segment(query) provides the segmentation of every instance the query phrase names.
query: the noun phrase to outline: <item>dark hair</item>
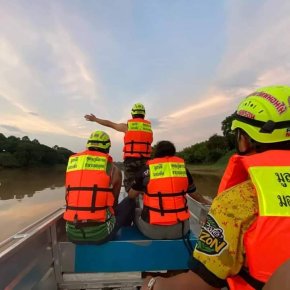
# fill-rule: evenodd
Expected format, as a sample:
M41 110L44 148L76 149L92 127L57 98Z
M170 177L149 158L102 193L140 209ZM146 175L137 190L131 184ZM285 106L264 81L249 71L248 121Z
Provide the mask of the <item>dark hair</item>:
M133 120L135 118L140 118L144 119L144 115L142 114L136 114L132 115Z
M235 137L236 149L239 155L244 155L246 154L253 149L258 153L261 153L268 150L290 150L290 141L284 141L272 143L261 143L251 138L243 129L239 128L235 130ZM244 152L240 152L238 143L239 141L239 134L241 134L247 137L251 147L250 149Z
M174 156L176 152L176 149L173 143L169 141L164 140L157 143L155 151L154 158L164 157L169 156Z

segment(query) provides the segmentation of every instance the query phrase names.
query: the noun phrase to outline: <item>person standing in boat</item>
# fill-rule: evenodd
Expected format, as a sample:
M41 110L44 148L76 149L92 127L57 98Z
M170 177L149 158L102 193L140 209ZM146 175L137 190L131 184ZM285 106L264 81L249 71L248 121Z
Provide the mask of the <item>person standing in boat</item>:
M202 202L209 203L200 194L196 193L196 188L191 175L186 168L184 160L176 156L176 149L173 143L169 141L161 141L157 143L153 159L148 161L139 172L136 176L128 195L131 198L136 198L142 191L143 195L143 209L137 208L135 212L135 223L140 231L146 236L152 239L175 239L184 237L189 231L189 218L190 214L187 205L186 195L188 194L194 198Z
M120 169L113 164L112 158L109 154L111 143L108 134L102 131L94 131L90 136L87 142L85 151L72 155L69 159L66 172L66 194L65 198L66 202L66 209L64 215L66 221L66 232L69 240L76 243L93 243L100 244L113 239L118 230L123 226L130 226L133 220L135 206L135 202L127 197L118 205L118 201L122 180L122 175Z
M87 121L97 122L99 124L104 126L109 127L125 134L124 137L123 155L124 163L124 185L126 192L128 192L135 177L136 172L142 167L151 156L152 149L151 145L153 141L153 134L150 121L145 119L145 109L144 105L140 103L135 103L132 108L131 113L132 118L125 123L116 123L111 121L98 118L93 114L86 115L84 116Z
M189 271L171 278L147 278L142 289L165 290L208 290L219 289L226 286L230 289L241 290L261 289L278 267L284 263L290 256L289 240L290 236L290 105L290 86L270 86L258 89L246 97L237 108L232 125L236 138L237 153L231 157L220 184L217 197L213 201L206 222L202 229L194 251Z

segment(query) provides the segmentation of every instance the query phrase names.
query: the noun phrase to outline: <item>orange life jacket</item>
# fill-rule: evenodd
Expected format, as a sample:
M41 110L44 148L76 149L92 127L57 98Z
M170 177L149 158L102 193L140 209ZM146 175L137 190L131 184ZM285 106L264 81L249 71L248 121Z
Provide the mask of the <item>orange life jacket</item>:
M156 158L147 162L149 166L150 175L150 179L147 187L147 191L144 195L143 201L144 207L149 209L149 223L159 225L172 225L188 219L190 215L188 210L187 203L186 194L188 187L188 180L186 172L184 160L178 157L166 157L162 158Z
M73 155L69 159L66 174L66 210L64 214L64 219L71 222L86 221L91 221L104 222L106 219L106 209L109 209L113 216L113 210L114 198L110 184L111 178L106 172L108 164L112 162L112 158L107 154L95 151L86 150L86 151Z
M124 159L128 157L140 158L144 157L145 158L150 158L152 150L151 145L153 139L153 135L150 121L139 118L134 118L127 121L128 129L124 136L124 140L123 155Z
M227 279L230 289L239 290L252 290L266 282L274 271L286 260L290 258L290 249L289 245L290 233L290 151L276 150L270 150L262 153L246 156L235 155L231 157L219 187L219 193L250 178L255 186L258 200L259 208L256 219L245 234L243 241L246 255L247 271L243 268L238 275Z

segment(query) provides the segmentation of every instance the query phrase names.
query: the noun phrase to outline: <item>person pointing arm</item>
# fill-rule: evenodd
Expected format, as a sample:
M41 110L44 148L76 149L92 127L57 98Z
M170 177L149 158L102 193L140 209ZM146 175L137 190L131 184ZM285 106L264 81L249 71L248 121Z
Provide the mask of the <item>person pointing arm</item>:
M109 120L105 120L105 119L98 118L93 114L92 113L84 116L87 121L95 122L103 126L105 126L116 130L117 131L125 133L127 132L128 128L127 124L123 123L116 123Z
M151 127L151 122L145 119L145 109L144 105L140 103L137 103L132 106L131 113L132 118L127 121L127 123L116 123L109 120L102 119L97 117L93 114L88 114L83 117L88 121L95 122L103 126L105 126L124 133L123 159L124 169L124 184L126 192L128 192L135 178L135 173L139 171L146 163L146 161L150 159L152 149L151 145L153 141L153 133Z

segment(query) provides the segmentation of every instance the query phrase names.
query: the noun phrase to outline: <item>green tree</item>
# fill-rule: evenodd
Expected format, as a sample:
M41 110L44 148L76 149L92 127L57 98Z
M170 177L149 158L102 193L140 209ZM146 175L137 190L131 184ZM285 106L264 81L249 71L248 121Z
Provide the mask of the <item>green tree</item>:
M40 166L44 165L48 166L53 165L60 163L62 164L67 163L69 156L73 154L73 152L63 147L56 145L52 148L45 145L39 143L38 139L29 140L31 139L27 136L20 138L14 136L10 136L7 138L2 134L0 132L0 153L1 157L0 162L0 166L7 167L19 167Z
M194 145L192 149L193 149L194 162L197 163L204 163L202 162L206 161L209 150L208 150L206 142L202 142Z
M207 147L209 150L220 149L226 151L228 146L227 141L227 140L224 136L220 136L216 134L214 134L208 139L207 143Z
M0 133L0 141L5 141L7 139L4 134Z
M14 155L9 152L1 152L0 155L0 166L5 167L11 168L16 167L20 167L20 165L18 161L15 157Z
M226 139L229 147L229 150L231 150L235 148L235 137L234 132L232 132L231 128L232 122L234 118L234 114L236 113L233 113L233 114L225 118L222 122L222 126L221 128L223 133L223 137L224 135Z
M24 136L24 138L23 136L21 140L26 142L30 142L30 140L28 136Z

